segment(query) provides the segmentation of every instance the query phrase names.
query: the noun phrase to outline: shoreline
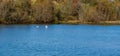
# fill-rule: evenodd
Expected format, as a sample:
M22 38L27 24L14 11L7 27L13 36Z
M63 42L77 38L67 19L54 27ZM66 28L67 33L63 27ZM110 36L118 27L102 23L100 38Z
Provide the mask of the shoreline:
M68 21L61 21L50 23L0 23L0 25L25 25L38 24L44 25L55 24L67 24L70 25L68 24L75 25L85 24L92 25L120 25L120 21L107 21L95 22L81 22L77 20L70 20Z
M62 24L79 24L77 25L82 24L95 25L120 25L120 21L107 21L95 22L86 22L74 21L63 21L59 23Z

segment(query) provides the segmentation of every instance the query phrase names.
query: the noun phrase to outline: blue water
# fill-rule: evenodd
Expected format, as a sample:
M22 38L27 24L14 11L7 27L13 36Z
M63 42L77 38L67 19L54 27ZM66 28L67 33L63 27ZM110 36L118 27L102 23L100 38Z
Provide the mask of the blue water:
M93 25L48 25L48 28L45 28L45 25L0 25L0 56L120 56L120 26L116 25L117 26L111 26Z

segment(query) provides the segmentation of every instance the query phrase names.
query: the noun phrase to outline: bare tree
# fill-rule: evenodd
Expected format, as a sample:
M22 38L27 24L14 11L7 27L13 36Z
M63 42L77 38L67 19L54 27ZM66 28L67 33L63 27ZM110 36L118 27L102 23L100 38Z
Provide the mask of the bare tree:
M40 22L47 23L53 20L52 17L53 16L52 13L52 1L50 0L46 0L42 1L41 3L41 1L33 5L34 11L34 18L35 18L37 23L42 23Z

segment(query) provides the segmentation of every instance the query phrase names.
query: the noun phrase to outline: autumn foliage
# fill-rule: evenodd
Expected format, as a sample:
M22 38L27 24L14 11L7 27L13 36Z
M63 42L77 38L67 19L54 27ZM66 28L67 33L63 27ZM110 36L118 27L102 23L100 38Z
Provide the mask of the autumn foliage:
M34 23L53 23L61 21L76 20L80 21L81 22L92 22L109 21L113 21L120 20L120 1L118 0L30 0L32 1L28 0L0 0L0 23L11 24L22 24L29 23L27 24Z

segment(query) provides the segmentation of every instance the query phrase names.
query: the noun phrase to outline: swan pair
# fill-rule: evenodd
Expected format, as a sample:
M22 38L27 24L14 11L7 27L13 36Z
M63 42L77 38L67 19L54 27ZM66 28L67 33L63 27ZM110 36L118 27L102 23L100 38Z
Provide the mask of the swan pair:
M48 25L45 25L46 30L48 27ZM39 26L36 26L36 28L39 28Z

